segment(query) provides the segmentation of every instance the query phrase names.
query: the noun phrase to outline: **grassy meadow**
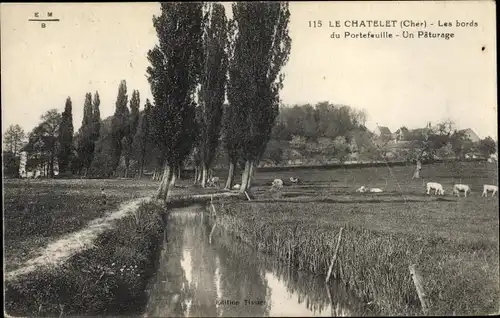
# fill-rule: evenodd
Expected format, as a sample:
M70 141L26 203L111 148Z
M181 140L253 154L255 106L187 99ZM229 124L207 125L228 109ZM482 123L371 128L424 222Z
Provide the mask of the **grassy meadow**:
M491 163L464 163L425 165L422 170L423 180L411 180L413 167L337 169L302 169L274 172L258 172L253 190L256 200L244 202L233 200L218 204L218 222L250 244L300 268L326 276L340 228L345 227L334 275L367 302L374 304L382 315L421 315L419 300L408 269L411 264L416 264L422 276L431 315L459 315L490 314L498 311L500 295L499 286L499 230L498 197L481 198L482 184L497 184L497 166ZM470 184L473 196L456 198L450 194L454 182ZM444 196L425 195L425 184L428 180L442 183L446 191ZM285 187L279 198L268 190L274 177L285 180ZM356 188L363 185L385 189L384 193L355 193ZM303 183L297 185L286 185L289 176L299 177Z
M498 184L497 166L487 162L423 165L420 180L411 180L414 166L313 169L304 168L275 171L258 169L250 191L254 199L249 201L234 198L214 199L217 207L217 223L252 246L300 269L325 276L328 270L340 228L344 227L338 258L332 276L373 307L373 311L383 315L422 315L420 304L408 268L414 263L422 275L431 315L473 315L499 312L499 228L498 197L481 198L482 184ZM159 218L166 208L153 203L145 203L136 213L117 221L115 227L100 235L92 248L74 255L58 270L39 270L6 285L6 309L9 314L22 315L96 314L120 315L140 313L145 303L145 284L154 271L154 261L164 224ZM154 194L159 183L147 180L4 180L4 219L5 263L8 271L17 267L36 254L48 242L85 227L89 221L103 216L125 201ZM192 187L192 179L182 179L172 194L173 204L188 204L191 194L213 193L220 190ZM470 184L473 194L468 198L451 196L451 188L455 182ZM425 195L427 181L440 182L446 191L444 196ZM279 194L269 191L271 183L276 177L285 180L285 188ZM384 189L383 193L354 193L362 185ZM300 185L291 185L288 181L291 176L300 178ZM101 201L101 186L106 190L106 204ZM219 171L216 175L225 180L227 171ZM236 175L235 183L239 183L241 175Z
M114 210L122 203L126 201L150 195L157 189L157 183L148 181L126 180L50 180L46 179L38 180L28 180L6 179L4 183L4 256L7 271L14 269L29 259L38 256L37 252L50 241L83 228L92 220L103 216L108 212ZM101 187L105 189L106 197L105 203L101 196Z
M80 252L71 257L59 267L39 269L5 284L5 310L11 316L40 316L83 315L88 316L107 315L116 316L131 315L140 316L144 310L147 301L146 286L156 269L155 261L163 238L164 223L163 218L164 207L152 202L143 204L131 215L117 221L113 228L99 235L91 248Z

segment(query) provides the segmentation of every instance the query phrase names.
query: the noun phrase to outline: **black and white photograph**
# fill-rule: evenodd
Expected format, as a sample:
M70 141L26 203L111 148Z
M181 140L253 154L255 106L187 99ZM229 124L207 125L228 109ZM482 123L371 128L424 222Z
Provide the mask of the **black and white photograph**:
M496 2L486 1L322 1L1 3L1 70L4 317L112 316L117 317L259 317L467 316L500 314L500 297Z

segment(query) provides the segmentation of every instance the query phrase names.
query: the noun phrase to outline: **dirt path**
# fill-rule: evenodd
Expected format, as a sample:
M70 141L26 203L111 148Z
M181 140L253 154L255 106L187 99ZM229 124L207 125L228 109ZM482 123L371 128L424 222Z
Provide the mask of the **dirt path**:
M17 277L31 272L40 267L56 267L78 252L85 250L91 247L94 240L104 231L113 227L113 221L122 218L136 210L143 201L149 201L151 197L144 197L123 203L117 210L101 218L96 219L90 222L87 227L79 231L67 235L51 243L40 252L41 256L29 260L21 267L15 270L6 273L4 277L6 281L12 280Z

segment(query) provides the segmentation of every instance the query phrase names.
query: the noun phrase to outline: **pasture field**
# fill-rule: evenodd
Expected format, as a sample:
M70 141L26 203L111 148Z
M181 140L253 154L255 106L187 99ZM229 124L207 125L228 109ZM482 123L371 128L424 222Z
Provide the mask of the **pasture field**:
M409 265L415 264L421 273L429 305L429 313L439 315L466 315L489 314L497 312L500 303L499 278L499 197L481 198L482 184L497 184L497 165L485 163L457 163L447 164L423 165L422 180L411 180L413 167L334 169L300 169L276 172L257 171L253 191L256 200L248 202L230 200L218 205L220 223L227 229L236 233L245 241L299 268L326 276L340 227L344 227L342 242L334 272L335 277L343 282L367 302L371 302L384 315L406 315L421 314L419 300L409 272ZM454 182L469 184L473 192L471 197L454 197L450 192ZM446 191L444 196L425 195L426 181L440 182ZM285 187L278 200L268 190L274 177L285 180ZM382 188L385 192L375 194L354 192L362 185ZM299 177L303 182L298 185L286 184L290 176Z
M6 271L13 270L30 258L36 257L39 250L49 242L69 233L79 230L85 227L89 221L103 216L108 212L117 208L120 203L137 198L151 195L157 187L157 182L130 180L82 180L78 179L70 180L8 180L4 181L4 252ZM101 187L105 188L106 198L105 205L101 199Z

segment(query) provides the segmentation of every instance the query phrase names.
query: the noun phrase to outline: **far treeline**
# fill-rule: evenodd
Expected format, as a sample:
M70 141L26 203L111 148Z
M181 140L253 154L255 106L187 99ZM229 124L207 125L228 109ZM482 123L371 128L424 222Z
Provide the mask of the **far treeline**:
M41 118L41 122L27 136L17 124L9 127L4 138L4 174L14 176L18 174L21 150L27 153L26 171L43 170L48 177L53 177L56 166L60 177L142 177L145 172L154 172L154 178L161 181L158 196L164 199L184 168L195 167L195 183L205 186L213 168L224 166L228 169L227 188L231 188L234 174L240 170L242 174L241 192L249 188L257 166L261 163L278 165L295 158L316 158L319 162L333 158L341 162L351 158L367 160L399 159L417 162L436 155L462 157L474 150L486 156L496 151L496 142L488 137L474 144L450 122L439 123L434 130L414 130L407 139L407 146L399 149L390 148L390 139L376 136L365 128L367 113L347 106L322 102L315 105L296 105L284 108L278 95L283 86L284 75L282 69L287 62L291 47L288 27L290 14L287 2L232 3L233 19L227 19L224 7L218 3L161 3L161 15L152 17L159 41L148 53L149 66L146 71L154 101L146 100L142 110L139 90L133 90L129 99L126 80L121 81L118 90L114 115L101 121L99 92L85 94L82 125L78 131L73 132L72 101L68 96L62 115L57 109L48 110Z

